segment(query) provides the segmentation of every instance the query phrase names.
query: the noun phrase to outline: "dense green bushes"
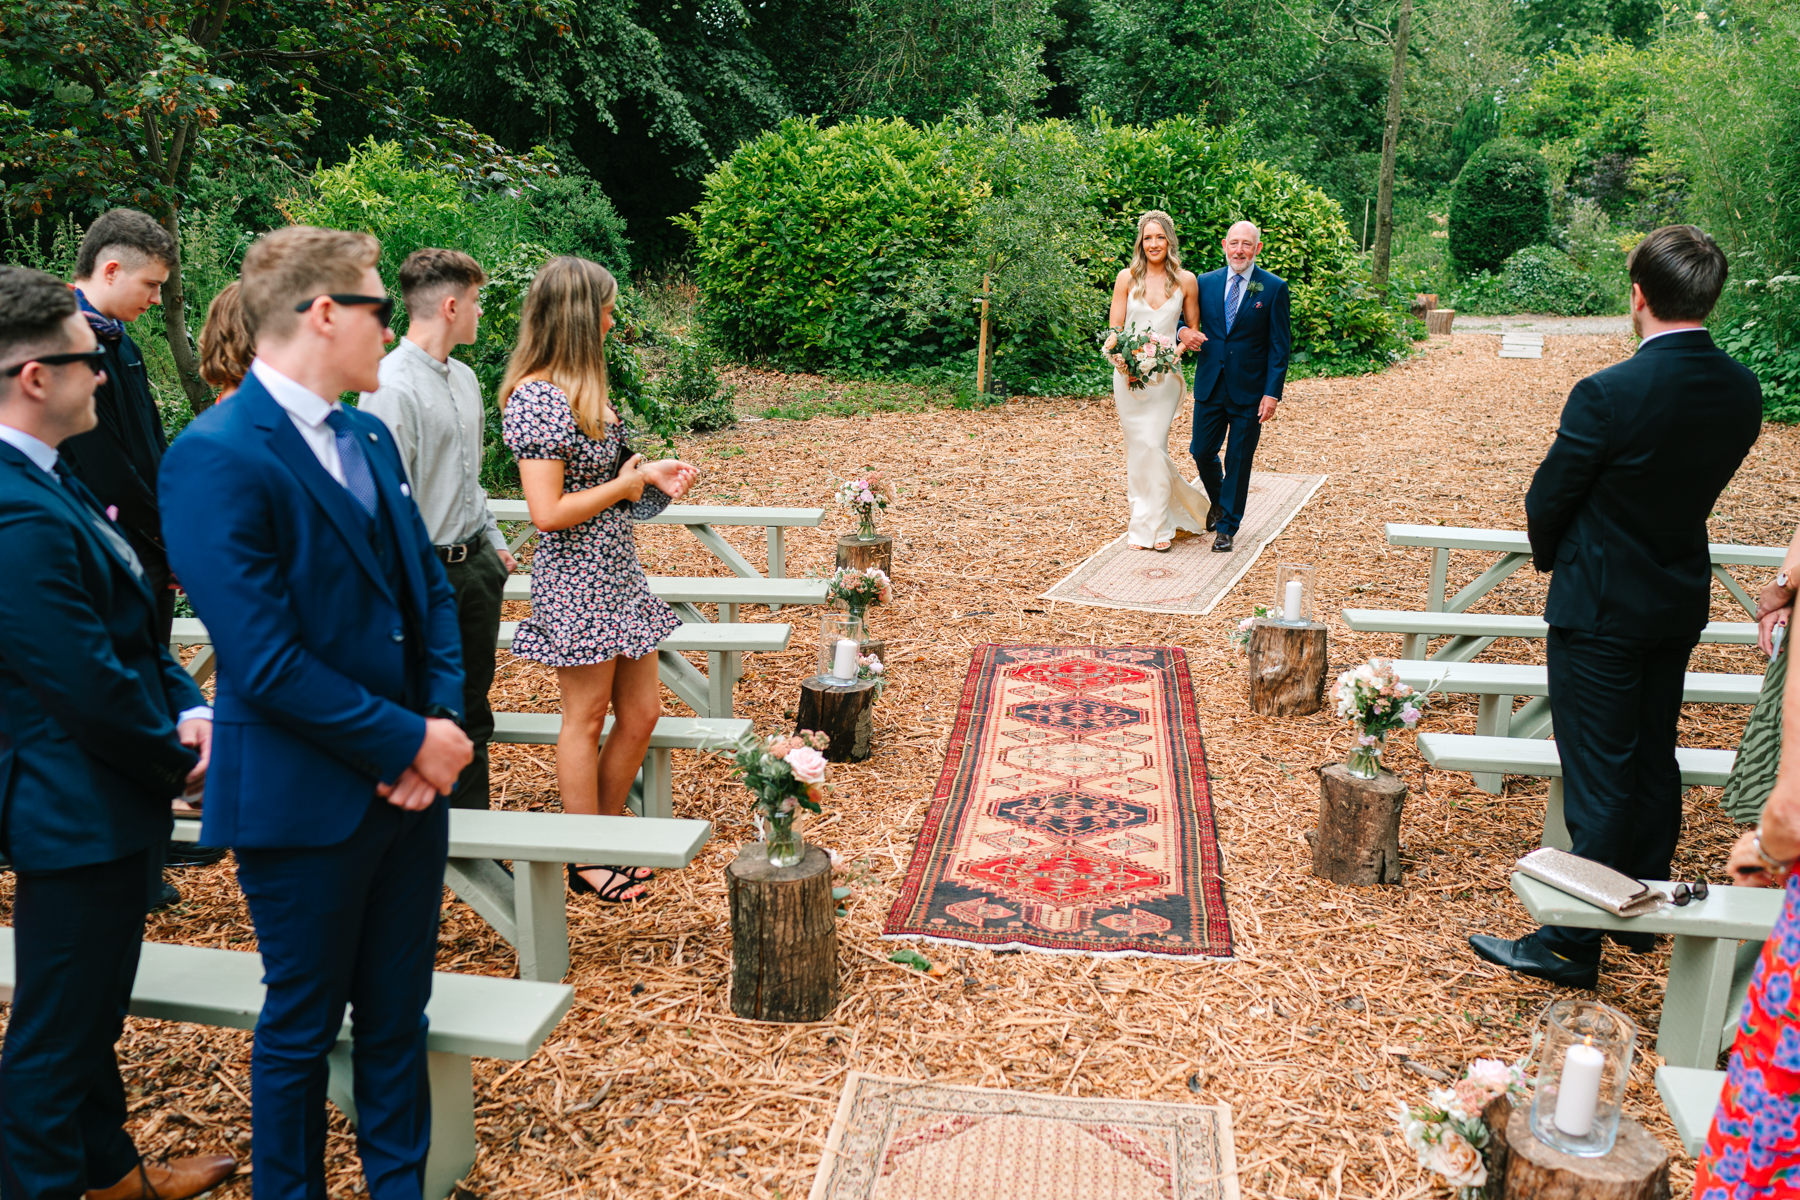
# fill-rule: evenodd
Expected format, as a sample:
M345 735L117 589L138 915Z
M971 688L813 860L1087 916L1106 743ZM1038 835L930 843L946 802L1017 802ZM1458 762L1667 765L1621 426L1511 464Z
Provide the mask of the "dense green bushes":
M1148 207L1169 210L1185 243L1187 265L1204 273L1220 260L1216 244L1233 219L1250 216L1266 231L1262 264L1293 284L1296 351L1314 369L1352 369L1390 362L1403 344L1396 319L1362 285L1363 265L1336 204L1304 181L1249 159L1238 135L1185 117L1138 128L1101 119L1089 124L1043 122L1012 126L942 124L924 129L896 121L857 120L827 129L795 120L747 144L708 179L705 200L689 215L707 329L729 353L802 367L854 372L958 363L973 347L977 326L968 285L1010 253L1022 254L1020 231L1053 245L1057 259L1087 280L1086 288L1040 288L1028 306L995 284L996 370L1017 387L1050 386L1066 370L1096 373L1090 333L1104 322L1112 275L1128 261L1137 216Z
M1451 190L1448 232L1450 255L1459 269L1468 272L1497 269L1518 249L1543 241L1549 232L1549 186L1547 166L1541 154L1525 143L1511 139L1497 139L1482 146L1463 167Z
M1612 297L1602 295L1591 276L1582 270L1568 254L1554 246L1538 244L1521 248L1507 259L1498 275L1481 271L1465 278L1450 298L1450 307L1471 314L1518 314L1591 315L1605 312L1616 306Z

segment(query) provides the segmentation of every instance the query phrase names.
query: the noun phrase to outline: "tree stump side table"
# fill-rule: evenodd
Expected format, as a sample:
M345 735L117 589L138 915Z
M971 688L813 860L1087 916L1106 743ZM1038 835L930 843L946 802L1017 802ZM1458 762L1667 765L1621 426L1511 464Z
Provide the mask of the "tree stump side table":
M732 939L731 1010L738 1016L767 1021L804 1022L826 1019L836 1007L840 996L830 858L822 849L807 843L800 864L778 868L769 864L764 843L744 844L727 870Z
M1294 626L1259 618L1251 627L1248 651L1249 704L1252 711L1260 715L1279 716L1307 715L1319 711L1324 704L1324 688L1328 665L1328 639L1326 626L1317 622Z
M1603 1157L1579 1157L1565 1154L1539 1141L1530 1131L1530 1104L1515 1108L1505 1128L1507 1151L1504 1178L1495 1193L1499 1200L1667 1200L1671 1195L1668 1152L1641 1124L1629 1118L1622 1119L1615 1148Z
M872 731L875 683L871 680L845 684L829 676L815 675L802 681L796 716L796 731L803 729L822 732L831 739L825 755L832 762L863 761L872 754Z
M876 566L892 579L893 539L890 535L881 534L865 539L853 533L840 536L837 542L836 555L837 568L855 568L864 570Z
M1407 788L1394 775L1382 770L1375 779L1363 779L1351 774L1343 764L1331 764L1320 770L1320 806L1318 827L1311 836L1314 876L1344 885L1398 884L1401 880L1399 828Z

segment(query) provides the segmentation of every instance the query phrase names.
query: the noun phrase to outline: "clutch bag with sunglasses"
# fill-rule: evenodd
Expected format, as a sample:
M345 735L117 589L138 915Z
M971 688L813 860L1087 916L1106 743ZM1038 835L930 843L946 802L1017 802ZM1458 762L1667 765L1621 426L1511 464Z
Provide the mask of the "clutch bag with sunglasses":
M1655 910L1666 900L1663 893L1604 865L1560 849L1544 847L1527 854L1516 863L1517 870L1550 886L1621 917L1639 916Z

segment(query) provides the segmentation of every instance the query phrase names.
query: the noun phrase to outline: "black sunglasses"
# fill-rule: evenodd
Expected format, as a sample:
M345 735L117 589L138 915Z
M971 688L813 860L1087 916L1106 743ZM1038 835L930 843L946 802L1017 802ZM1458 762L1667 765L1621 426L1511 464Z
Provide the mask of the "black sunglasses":
M102 373L103 369L104 350L98 348L89 351L71 352L43 355L21 362L0 372L0 377L14 377L20 375L25 368L32 363L48 366L61 365L80 362L88 364L95 374Z
M323 294L337 304L373 307L376 315L384 327L389 325L395 310L395 302L391 297L383 296L379 297L357 294ZM319 297L315 296L296 305L294 310L300 314L308 311Z

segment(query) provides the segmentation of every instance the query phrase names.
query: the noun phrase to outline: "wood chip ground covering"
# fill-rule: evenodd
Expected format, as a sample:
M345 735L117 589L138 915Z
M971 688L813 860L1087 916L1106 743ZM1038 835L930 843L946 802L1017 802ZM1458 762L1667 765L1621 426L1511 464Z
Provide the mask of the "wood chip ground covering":
M901 489L882 526L896 535L895 601L872 621L889 643L893 684L877 709L877 751L866 763L833 767L829 809L805 834L845 858L838 882L854 889L840 927L844 1001L832 1020L797 1027L750 1023L729 1013L725 865L752 833L746 798L721 761L676 754L676 812L714 821L715 838L689 870L662 872L650 902L619 908L570 899L575 1007L533 1060L475 1064L480 1157L464 1186L481 1197L804 1197L847 1070L1039 1092L1230 1104L1245 1197L1400 1198L1440 1195L1394 1135L1390 1111L1478 1055L1520 1056L1550 990L1479 964L1463 944L1470 933L1523 934L1531 924L1506 887L1508 864L1538 843L1545 784L1515 778L1500 797L1475 791L1468 776L1428 769L1402 738L1390 762L1407 784L1404 885L1350 890L1312 879L1304 834L1316 820L1316 767L1343 757L1349 735L1332 716L1266 720L1247 713L1243 661L1227 647L1226 631L1271 591L1278 562L1316 562L1334 669L1398 650L1398 637L1349 634L1334 616L1342 606L1422 608L1429 553L1386 546L1384 521L1522 528L1524 491L1574 380L1631 352L1626 337L1547 337L1543 360L1496 360L1493 338L1451 335L1381 377L1295 381L1257 456L1267 470L1328 473L1330 479L1234 593L1205 619L1051 605L1033 598L1121 529L1126 517L1121 436L1109 401L1095 398L1021 399L997 408L753 422L684 447L704 473L695 499L720 503L824 505L845 473L881 467ZM980 642L1170 643L1186 647L1194 671L1238 953L1229 964L1101 960L921 946L946 972L936 977L890 963L880 929L939 771L969 653ZM249 1035L133 1018L121 1048L139 1145L152 1155L249 1148ZM1800 431L1769 426L1717 509L1713 540L1782 545L1800 518ZM1671 1149L1678 1144L1655 1096L1653 1034L1668 952L1635 958L1608 946L1599 997L1629 1012L1646 1032L1628 1106ZM179 873L186 903L151 920L151 939L249 949L254 937L229 863ZM749 658L737 708L765 731L790 728L797 687L815 655L817 610L791 610L793 649ZM516 969L512 951L464 905L445 906L439 968L505 976ZM494 749L494 793L505 807L556 808L552 749L506 745ZM1677 875L1717 879L1733 831L1709 789L1691 790ZM640 529L642 555L652 573L725 573L684 529ZM502 654L495 708L554 712L558 694L550 671ZM1696 704L1683 713L1684 744L1732 748L1748 710ZM791 571L826 571L847 518L833 510L824 528L789 533ZM746 409L833 389L827 381L736 372ZM351 1134L334 1115L328 1152L333 1196L361 1192ZM1543 583L1527 569L1496 591L1485 611L1539 613ZM1696 670L1761 671L1753 647L1701 647ZM1424 727L1473 732L1474 699L1453 698ZM1541 662L1542 644L1513 641L1485 657ZM761 529L726 532L752 561L763 562ZM1480 555L1455 556L1453 586L1485 567ZM1692 1164L1676 1153L1676 1194L1687 1195ZM11 878L0 884L0 919L10 919ZM1715 587L1715 617L1741 616ZM215 1194L249 1197L246 1177Z

